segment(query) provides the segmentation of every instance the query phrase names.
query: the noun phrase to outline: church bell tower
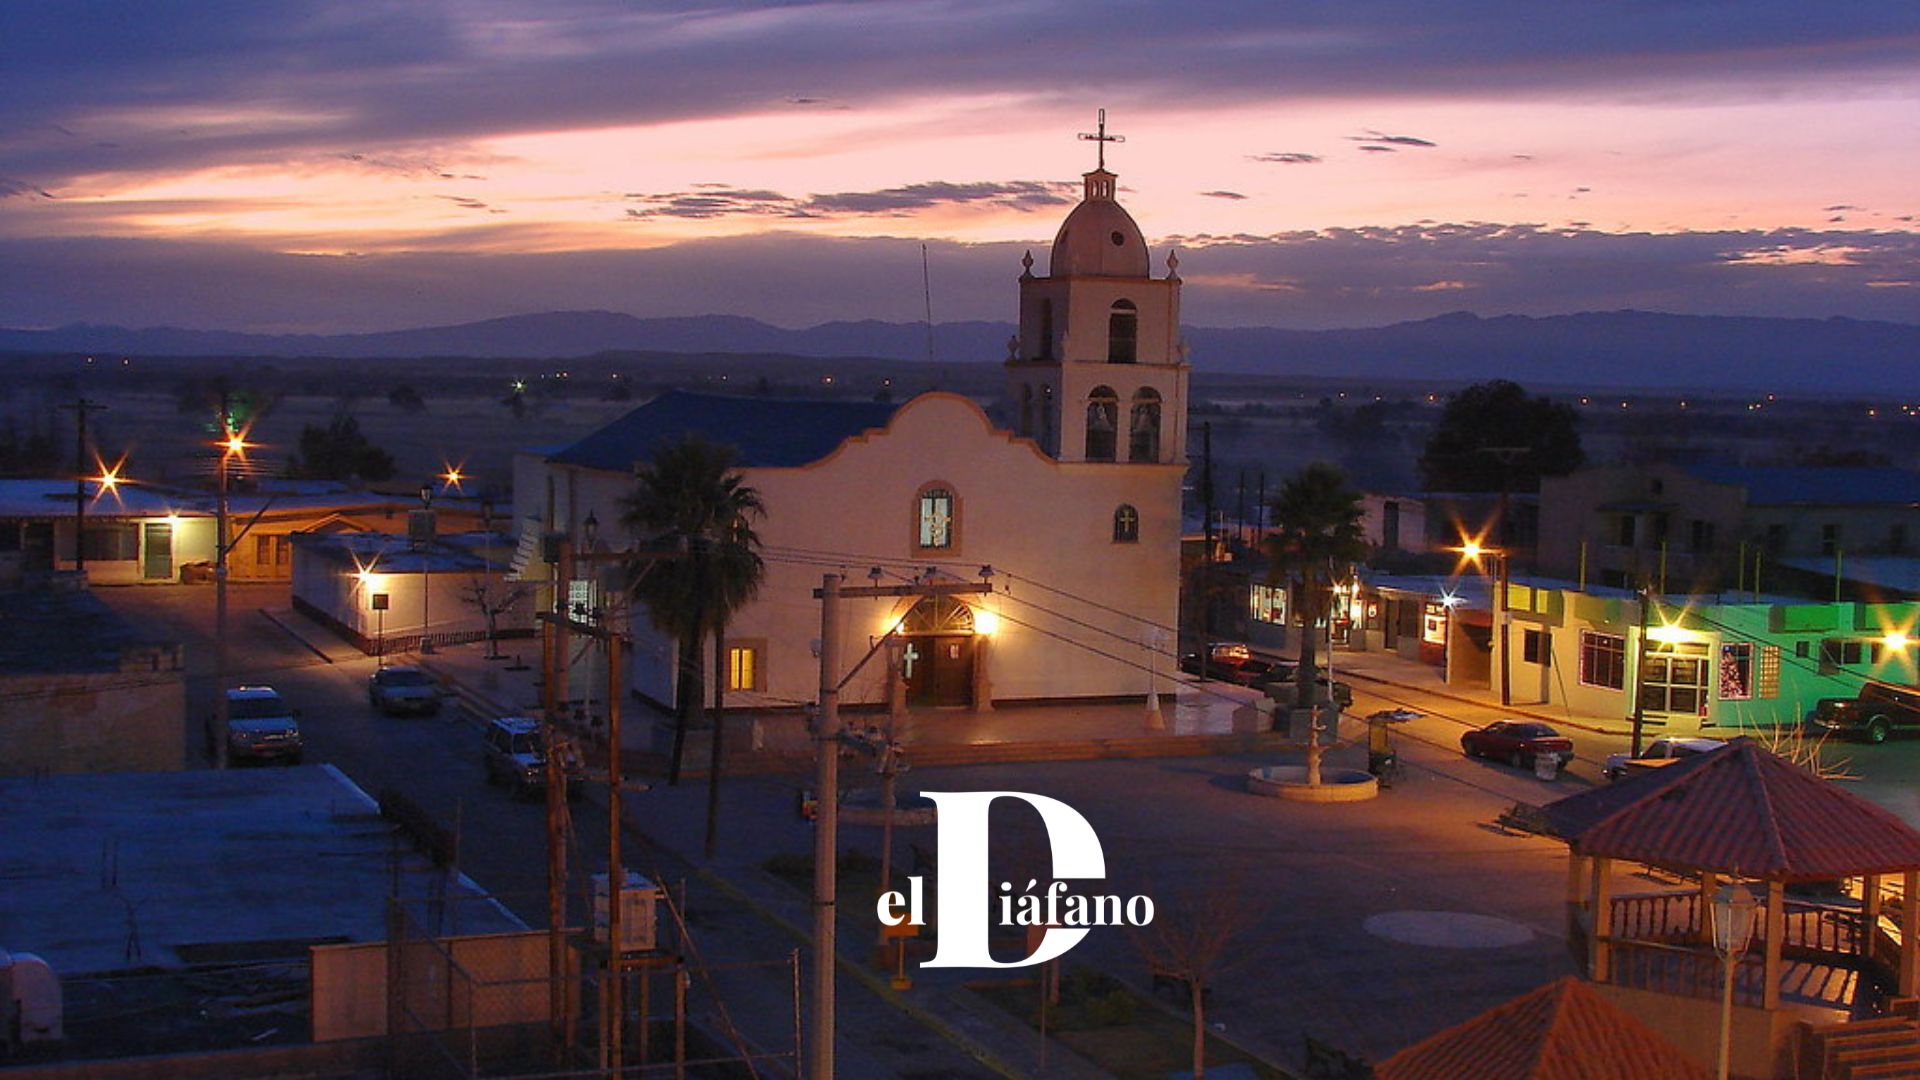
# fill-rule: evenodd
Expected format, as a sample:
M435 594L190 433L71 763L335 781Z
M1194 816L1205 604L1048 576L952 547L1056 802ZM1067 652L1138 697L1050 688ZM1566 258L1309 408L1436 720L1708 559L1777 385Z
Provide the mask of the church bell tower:
M1096 170L1084 174L1084 199L1065 219L1054 239L1046 276L1035 276L1031 252L1024 258L1020 286L1020 331L1006 363L1010 409L1016 433L1034 439L1044 451L1060 461L1126 464L1185 464L1187 366L1179 333L1178 258L1169 253L1164 278L1152 277L1149 249L1137 224L1116 199L1117 176L1104 168L1104 145L1123 139L1106 133L1103 109L1097 133L1080 135L1100 147Z

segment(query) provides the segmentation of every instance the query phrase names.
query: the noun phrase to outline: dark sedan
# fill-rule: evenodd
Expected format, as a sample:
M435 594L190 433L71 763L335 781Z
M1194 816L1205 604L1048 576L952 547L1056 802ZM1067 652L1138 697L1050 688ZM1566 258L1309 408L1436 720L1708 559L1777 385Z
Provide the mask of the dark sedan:
M1573 743L1547 724L1529 721L1501 720L1461 735L1461 746L1467 755L1503 760L1517 768L1531 768L1550 755L1558 769L1573 758Z

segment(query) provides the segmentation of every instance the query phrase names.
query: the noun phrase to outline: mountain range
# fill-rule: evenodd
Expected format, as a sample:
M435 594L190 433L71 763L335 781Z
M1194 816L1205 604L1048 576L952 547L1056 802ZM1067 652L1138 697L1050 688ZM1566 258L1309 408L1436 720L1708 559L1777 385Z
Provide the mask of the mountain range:
M1806 392L1901 397L1920 391L1920 325L1835 318L1716 317L1620 311L1537 317L1511 315L1486 318L1463 312L1380 327L1336 330L1188 327L1183 331L1196 372L1460 383L1498 377L1540 385ZM49 330L0 329L0 352L156 356L569 358L618 351L772 354L797 356L996 361L1005 358L1013 324L981 321L925 324L851 320L789 330L735 315L645 319L606 311L564 311L510 316L463 324L358 334L273 335L160 327L140 329L80 324Z

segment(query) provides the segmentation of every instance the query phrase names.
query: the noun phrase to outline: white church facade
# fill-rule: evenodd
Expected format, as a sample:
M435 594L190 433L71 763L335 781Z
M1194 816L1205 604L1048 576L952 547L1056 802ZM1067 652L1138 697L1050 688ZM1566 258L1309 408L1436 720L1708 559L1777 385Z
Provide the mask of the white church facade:
M839 653L849 668L890 632L900 636L842 688L843 706L882 706L900 692L909 708L1129 699L1172 690L1188 373L1178 332L1180 283L1170 256L1165 277L1153 278L1145 237L1115 197L1116 177L1103 166L1085 176L1085 196L1057 232L1046 276L1036 276L1030 254L1020 279L1020 332L1005 363L1010 429L1000 428L968 397L933 391L900 404L666 393L570 446L516 459L515 513L527 536L561 532L580 539L591 517L601 551L627 545L619 523L636 467L660 444L693 432L736 449L739 470L764 501L765 517L755 522L767 569L757 597L728 623L727 705L744 709L796 706L818 698L822 575L839 572L850 587L940 583L991 587L962 595L847 598L841 602ZM630 688L658 702L673 701L676 646L633 611Z

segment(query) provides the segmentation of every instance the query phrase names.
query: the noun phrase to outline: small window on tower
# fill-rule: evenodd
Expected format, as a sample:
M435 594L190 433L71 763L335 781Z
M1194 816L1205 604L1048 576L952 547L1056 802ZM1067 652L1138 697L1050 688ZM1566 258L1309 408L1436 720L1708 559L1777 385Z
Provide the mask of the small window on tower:
M1115 302L1110 310L1109 327L1109 350L1108 363L1131 364L1137 362L1138 313L1136 305L1130 301L1122 299Z
M1122 232L1115 230L1110 235L1111 242L1115 247L1123 246L1125 242L1125 238Z
M1114 511L1112 539L1114 543L1137 543L1139 538L1139 515L1134 507L1122 504Z

